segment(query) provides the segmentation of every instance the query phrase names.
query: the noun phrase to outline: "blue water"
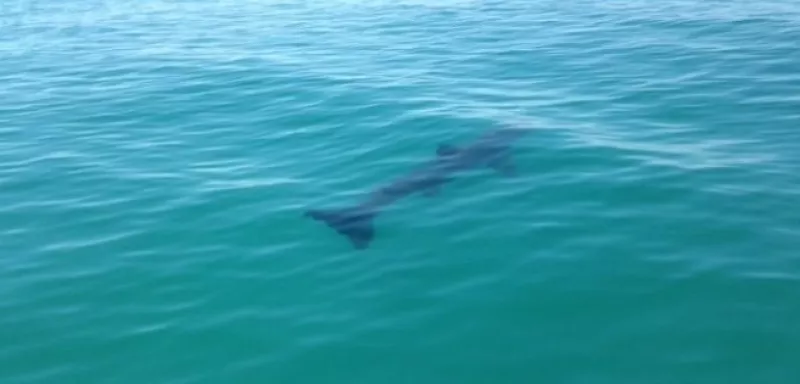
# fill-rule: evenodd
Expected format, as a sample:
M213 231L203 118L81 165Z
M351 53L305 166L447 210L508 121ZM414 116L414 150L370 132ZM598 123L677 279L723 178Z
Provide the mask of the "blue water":
M594 1L468 0L205 1L127 0L19 1L0 4L0 383L592 383L798 383L800 369L800 103L800 5L794 1ZM529 128L532 134L514 146L515 177L505 177L487 168L464 172L434 196L410 196L377 216L370 248L358 251L332 229L302 215L308 209L347 207L433 158L439 144L462 145L502 125Z

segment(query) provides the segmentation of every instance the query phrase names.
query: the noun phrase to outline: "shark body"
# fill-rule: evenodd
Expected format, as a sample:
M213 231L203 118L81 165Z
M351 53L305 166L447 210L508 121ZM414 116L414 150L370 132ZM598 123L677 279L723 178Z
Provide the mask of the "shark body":
M438 145L436 158L425 163L410 173L369 193L360 203L352 207L336 209L312 209L305 212L306 216L323 222L350 240L355 249L364 249L368 247L375 235L373 220L384 208L405 197L418 193L430 196L437 194L441 187L454 179L459 172L481 167L489 167L504 175L511 175L516 172L510 158L513 143L528 133L527 129L513 128L504 128L485 133L469 145L461 147L444 144Z

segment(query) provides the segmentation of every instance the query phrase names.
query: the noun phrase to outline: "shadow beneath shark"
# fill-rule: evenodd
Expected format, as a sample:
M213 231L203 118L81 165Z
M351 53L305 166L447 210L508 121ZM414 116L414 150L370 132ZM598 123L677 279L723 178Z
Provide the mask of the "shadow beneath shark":
M366 249L375 236L373 219L383 208L404 197L417 193L428 195L435 195L443 185L453 180L457 173L480 167L489 167L504 175L512 175L517 172L511 162L511 145L530 131L527 129L505 128L486 133L467 146L457 147L445 144L439 145L436 158L422 165L418 169L403 177L370 193L361 203L353 207L336 209L312 209L305 212L306 216L323 222L350 240L355 249Z

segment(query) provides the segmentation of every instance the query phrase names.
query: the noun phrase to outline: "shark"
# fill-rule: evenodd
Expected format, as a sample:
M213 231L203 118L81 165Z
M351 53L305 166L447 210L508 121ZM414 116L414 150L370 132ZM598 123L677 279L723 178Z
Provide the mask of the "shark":
M305 216L324 223L348 239L355 249L360 250L368 248L375 236L374 219L384 208L401 199L416 194L430 197L438 194L442 186L454 180L458 174L468 170L487 167L505 176L514 176L517 172L511 160L512 145L517 141L529 133L530 129L511 127L504 127L484 133L468 145L459 146L443 143L438 145L435 158L424 163L409 173L368 193L358 204L343 208L309 209L304 212Z

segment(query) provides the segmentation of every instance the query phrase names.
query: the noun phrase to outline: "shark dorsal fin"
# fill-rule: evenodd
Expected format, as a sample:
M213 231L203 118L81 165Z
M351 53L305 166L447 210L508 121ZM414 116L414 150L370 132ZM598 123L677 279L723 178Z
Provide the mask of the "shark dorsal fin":
M450 156L456 154L459 150L458 148L452 145L446 144L440 144L437 149L437 155L440 156Z

